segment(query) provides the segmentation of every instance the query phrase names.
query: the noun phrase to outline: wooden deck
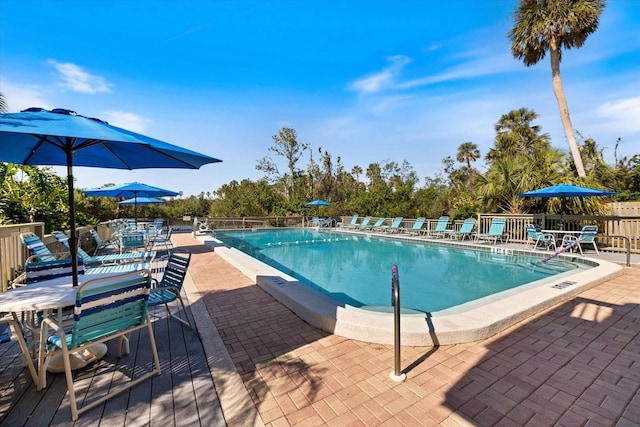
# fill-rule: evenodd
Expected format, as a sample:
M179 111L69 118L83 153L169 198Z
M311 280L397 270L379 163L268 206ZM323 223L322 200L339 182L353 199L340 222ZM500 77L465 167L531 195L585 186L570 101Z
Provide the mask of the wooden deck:
M165 308L161 307L152 308L151 313L161 365L162 374L116 396L105 403L82 414L75 424L71 421L71 417L64 374L48 374L48 386L38 393L26 368L22 368L22 354L16 340L0 345L0 425L13 426L85 425L126 426L132 425L189 426L223 426L228 424L224 417L213 379L210 363L216 356L207 358L203 344L197 332L168 317ZM100 396L129 378L135 361L136 373L151 366L152 359L146 330L132 335L130 342L130 354L117 359L116 354L116 342L109 342L107 354L101 361L75 372L78 404L82 406L86 397L90 403L92 396ZM199 308L197 304L189 304L190 317Z

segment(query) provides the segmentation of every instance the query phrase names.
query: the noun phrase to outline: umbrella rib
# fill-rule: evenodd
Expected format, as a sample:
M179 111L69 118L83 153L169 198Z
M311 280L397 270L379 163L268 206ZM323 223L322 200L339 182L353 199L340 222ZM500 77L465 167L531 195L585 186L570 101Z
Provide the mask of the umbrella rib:
M67 146L58 137L49 135L31 134L39 140L38 141L35 146L30 152L28 156L25 159L23 163L25 164L29 164L31 160L40 149L45 143L49 143L56 146L60 148L66 152ZM53 139L48 139L51 137Z
M191 169L199 169L192 164L172 155L170 155L165 151L159 150L154 147L147 144L144 144L147 148L160 154L184 165ZM126 169L133 170L134 168L127 162L119 156L112 150L110 149L108 145L104 145L104 148L107 150L125 166L126 166Z

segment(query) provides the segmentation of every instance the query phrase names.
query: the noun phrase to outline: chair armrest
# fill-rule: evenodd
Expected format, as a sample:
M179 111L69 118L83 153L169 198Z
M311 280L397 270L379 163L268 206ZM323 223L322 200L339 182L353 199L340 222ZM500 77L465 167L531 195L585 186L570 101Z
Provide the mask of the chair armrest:
M153 288L153 284L150 292L159 291L168 291L178 295L180 294L180 290L178 287L171 285L158 286L154 287Z

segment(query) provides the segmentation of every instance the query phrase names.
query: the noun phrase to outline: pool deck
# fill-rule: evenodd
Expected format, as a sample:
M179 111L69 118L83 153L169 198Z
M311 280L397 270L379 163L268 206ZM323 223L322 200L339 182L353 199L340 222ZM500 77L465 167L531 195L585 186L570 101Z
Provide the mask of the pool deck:
M513 426L574 425L635 425L640 415L640 265L623 269L623 275L596 286L567 301L516 325L491 338L472 343L434 347L402 347L401 366L408 379L399 384L388 378L394 366L394 352L392 346L367 343L332 335L310 326L284 307L213 252L204 248L195 254L190 272L232 361L263 422L270 426L307 425L356 426L389 425L509 425ZM178 245L195 244L190 235L176 235Z
M490 338L471 343L430 347L402 347L401 366L407 381L397 383L389 378L394 366L394 349L389 345L367 343L333 335L305 323L212 250L188 234L173 234L174 246L190 249L193 255L185 287L190 311L195 319L201 346L190 343L190 356L207 363L208 370L182 363L163 365L163 378L187 366L200 401L190 398L194 394L183 386L173 392L173 406L164 393L154 399L165 403L154 405L136 424L184 425L182 416L191 416L189 425L271 426L312 425L347 426L410 426L421 425L467 426L636 425L640 417L640 262L634 255L632 268L624 268L622 275L600 284L568 300L511 327ZM21 396L22 400L42 395L35 408L65 407L65 399L34 391ZM128 425L132 422L113 417L113 407L97 417L105 425ZM118 412L139 410L140 402L119 400ZM11 402L11 396L4 394L0 417L12 407L25 402ZM20 425L38 425L28 411ZM96 419L88 415L76 424L95 424ZM169 330L185 330L174 321L166 323ZM68 420L58 417L51 425L71 425ZM215 389L201 393L211 381ZM166 352L160 359L166 363Z

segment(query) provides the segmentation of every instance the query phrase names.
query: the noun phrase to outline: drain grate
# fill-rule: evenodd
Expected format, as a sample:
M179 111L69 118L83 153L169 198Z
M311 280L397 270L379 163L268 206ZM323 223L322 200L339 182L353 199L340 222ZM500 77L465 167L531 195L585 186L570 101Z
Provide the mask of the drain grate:
M573 285L577 283L578 282L568 281L565 281L561 282L552 286L552 288L559 289L563 289Z

